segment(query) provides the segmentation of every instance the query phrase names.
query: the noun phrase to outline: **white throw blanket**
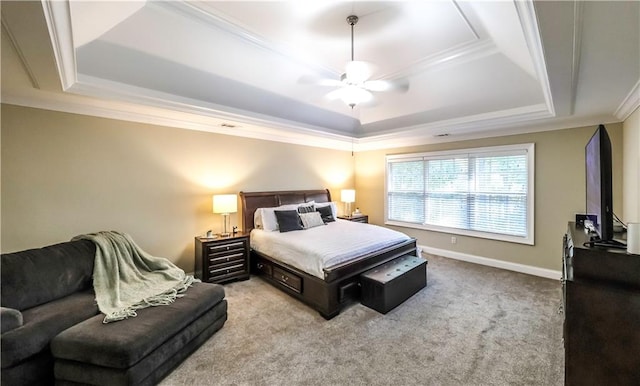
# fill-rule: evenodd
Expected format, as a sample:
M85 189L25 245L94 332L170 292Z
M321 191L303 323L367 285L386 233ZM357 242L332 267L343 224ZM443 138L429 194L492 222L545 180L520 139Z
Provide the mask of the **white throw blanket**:
M130 236L124 233L113 231L105 231L96 233L77 236L72 240L85 239L93 241L96 245L96 250L93 274L93 285L99 310L106 315L103 324L136 316L136 310L152 306L166 305L173 302L195 282L199 280L189 275L165 258L155 257L147 253L137 246Z

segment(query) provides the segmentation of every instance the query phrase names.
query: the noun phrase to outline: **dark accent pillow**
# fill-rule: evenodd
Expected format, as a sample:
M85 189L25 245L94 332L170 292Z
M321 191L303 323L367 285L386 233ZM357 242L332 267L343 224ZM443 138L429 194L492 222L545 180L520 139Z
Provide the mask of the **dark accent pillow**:
M303 227L297 211L295 210L286 210L284 211L274 211L278 224L280 232L286 232L305 229Z
M321 217L324 223L333 222L336 220L333 216L332 210L331 206L323 206L321 207L316 207L316 211L320 212Z
M311 213L315 211L314 205L312 204L310 205L300 205L297 209L298 213Z

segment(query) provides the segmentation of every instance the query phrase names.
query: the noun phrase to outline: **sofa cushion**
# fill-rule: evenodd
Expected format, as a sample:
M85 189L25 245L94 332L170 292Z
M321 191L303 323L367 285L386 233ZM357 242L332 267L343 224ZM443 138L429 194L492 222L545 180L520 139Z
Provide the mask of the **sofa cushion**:
M49 351L46 350L14 366L6 368L2 368L1 377L1 384L4 386L16 385L27 386L54 386L55 382L54 375L54 359Z
M1 368L5 368L16 364L48 348L51 339L62 331L97 314L98 310L93 292L86 291L73 294L63 298L23 311L23 325L3 334L1 338Z
M185 328L181 330L133 366L125 369L107 367L56 358L55 363L55 371L56 385L93 385L126 386L130 385L145 386L154 386L165 376L223 326L227 318L227 300L223 300L197 318Z
M51 344L52 353L56 359L65 359L107 367L125 369L134 365L173 336L182 330L199 317L224 299L224 289L221 285L206 283L196 283L185 292L183 297L168 305L147 308L137 311L138 316L107 324L102 323L104 316L100 315L78 324L64 331L54 338Z
M1 255L1 305L22 311L91 287L91 281L95 256L95 244L88 240L78 240L35 249Z
M2 334L9 331L17 328L23 325L23 317L22 313L18 310L12 308L0 307L0 329Z

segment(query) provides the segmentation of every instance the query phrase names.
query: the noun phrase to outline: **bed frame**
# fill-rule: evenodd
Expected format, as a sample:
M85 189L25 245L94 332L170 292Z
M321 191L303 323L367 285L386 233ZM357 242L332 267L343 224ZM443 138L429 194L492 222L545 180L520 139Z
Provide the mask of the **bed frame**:
M251 250L251 272L261 276L269 283L316 309L326 319L330 319L338 315L343 305L349 301L359 297L359 278L361 273L401 256L416 254L416 242L414 238L401 243L361 256L356 259L324 270L324 280L309 274L287 264L279 262L268 256ZM242 222L244 232L250 232L254 227L254 213L256 209L266 207L276 207L281 205L302 203L311 201L320 202L331 202L329 189L322 190L303 190L260 192L240 192L242 207Z

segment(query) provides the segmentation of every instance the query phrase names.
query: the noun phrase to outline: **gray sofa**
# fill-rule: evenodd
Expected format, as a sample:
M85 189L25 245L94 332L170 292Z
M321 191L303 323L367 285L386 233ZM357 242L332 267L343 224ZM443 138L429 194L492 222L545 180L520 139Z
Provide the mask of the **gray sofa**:
M102 324L104 315L99 313L92 288L92 276L95 248L93 241L79 240L13 253L1 255L1 385L87 384L100 385L138 385L155 384L224 325L227 318L227 304L222 286L205 283L196 283L180 298L172 304L139 310L136 317L109 324Z

